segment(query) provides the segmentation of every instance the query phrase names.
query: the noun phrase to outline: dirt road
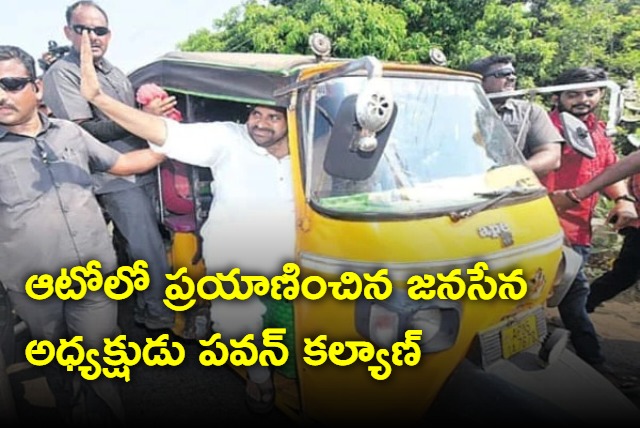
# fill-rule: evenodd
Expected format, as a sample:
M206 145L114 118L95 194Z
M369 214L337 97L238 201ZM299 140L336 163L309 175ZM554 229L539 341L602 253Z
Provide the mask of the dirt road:
M640 292L634 289L630 289L599 307L591 315L598 334L601 340L602 348L608 363L616 373L635 376L640 378ZM626 394L640 409L640 388ZM553 317L558 316L557 309L548 309L548 316Z
M640 377L640 281L633 286L612 299L599 306L591 316L602 344L602 348L608 363L618 373ZM594 234L592 252L586 271L588 278L592 281L610 268L618 253L622 242L622 237L614 231L600 219L594 219L593 226ZM640 390L627 395L640 409Z

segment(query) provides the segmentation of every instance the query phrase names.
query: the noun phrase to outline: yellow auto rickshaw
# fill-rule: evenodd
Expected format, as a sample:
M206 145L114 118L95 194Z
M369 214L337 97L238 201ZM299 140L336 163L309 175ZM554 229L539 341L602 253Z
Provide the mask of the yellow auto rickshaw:
M546 191L530 169L481 88L479 76L447 68L442 53L433 51L434 64L423 65L381 62L375 58L339 59L330 57L330 42L318 34L309 38L313 55L258 54L215 52L171 52L130 74L134 86L155 82L176 97L186 122L245 120L247 103L286 106L296 209L296 262L302 279L314 276L342 285L351 292L359 288L353 275L388 279L392 291L383 298L363 294L356 298L289 299L268 299L267 326L286 327L287 363L275 369L278 408L297 421L320 424L425 421L436 416L455 419L456 413L506 415L516 408L520 418L567 416L591 422L598 415L620 420L638 417L638 409L601 376L566 349L567 331L546 329L545 308L558 304L576 272L581 259L563 245L563 233ZM167 253L175 272L184 267L195 281L206 273L200 256L198 231L216 197L211 188L212 177L207 169L186 165L193 203L192 212L178 213L163 201L163 221L171 237ZM325 334L327 348L354 341L371 343L374 352L392 349L417 330L419 358L408 365L406 357L399 358L386 380L372 377L372 361L318 364L306 357L313 341ZM175 332L185 338L209 338L206 303L179 314ZM165 191L173 182L164 178L159 185ZM344 362L359 353L346 354Z

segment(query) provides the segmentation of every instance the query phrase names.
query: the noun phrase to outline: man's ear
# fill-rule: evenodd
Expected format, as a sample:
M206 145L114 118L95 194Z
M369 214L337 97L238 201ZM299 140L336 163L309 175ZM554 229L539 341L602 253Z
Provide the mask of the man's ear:
M41 101L43 97L43 83L42 79L37 79L35 80L34 85L34 90L36 94L37 100Z
M75 34L72 28L68 26L64 26L63 30L66 37L69 41L72 41L72 37L74 33Z

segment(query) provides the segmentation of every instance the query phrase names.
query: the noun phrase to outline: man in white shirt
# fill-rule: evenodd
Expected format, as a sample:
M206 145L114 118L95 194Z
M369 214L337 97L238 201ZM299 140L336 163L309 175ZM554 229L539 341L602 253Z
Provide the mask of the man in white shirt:
M201 230L203 241L203 255L208 271L225 272L234 267L239 267L242 273L259 275L279 273L284 262L289 261L293 254L294 212L286 118L282 108L263 106L254 106L249 113L246 123L222 122L183 124L166 119L154 126L166 127L166 137L159 146L152 140L152 150L165 154L169 157L187 163L210 168L213 176L212 191L215 197L207 219Z
M148 141L152 149L182 162L207 167L212 170L215 199L206 221L201 230L203 254L208 273L226 272L238 266L243 274L271 276L282 271L283 264L294 259L295 231L293 192L285 110L279 107L255 106L251 111L245 124L222 122L184 124L159 116L154 116L128 106L107 95L101 90L92 61L88 35L84 31L81 58L82 78L81 91L83 96L111 119L130 132ZM265 307L256 296L246 301L213 301L211 307L213 327L224 339L241 338L253 332L257 345L261 343ZM275 395L270 369L259 365L248 367L247 403L252 411L263 413L270 411L273 406Z

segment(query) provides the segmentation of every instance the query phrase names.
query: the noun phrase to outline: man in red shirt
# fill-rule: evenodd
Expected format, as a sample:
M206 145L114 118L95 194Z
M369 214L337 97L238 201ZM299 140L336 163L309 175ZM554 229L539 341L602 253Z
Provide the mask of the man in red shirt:
M624 382L612 373L606 365L595 330L586 309L586 304L589 293L589 283L583 268L590 252L592 235L591 221L600 195L596 193L583 199L573 208L558 213L568 243L583 256L583 266L558 307L562 321L571 334L571 341L577 355L602 373L619 387L624 386ZM569 143L565 144L562 151L561 167L540 180L550 190L574 188L590 180L618 160L610 139L605 135L605 124L599 120L594 113L602 98L605 89L597 87L579 90L565 90L554 95L555 107L550 115L552 121L568 141L568 134L565 132L562 115L567 113L579 119L586 127L593 143L596 155L592 157L576 149ZM629 217L636 216L634 205L624 182L619 181L603 189L603 195L616 202L608 218L615 219L614 229L626 223ZM607 79L606 73L600 69L581 67L566 70L555 81L556 85L602 81Z

